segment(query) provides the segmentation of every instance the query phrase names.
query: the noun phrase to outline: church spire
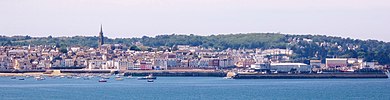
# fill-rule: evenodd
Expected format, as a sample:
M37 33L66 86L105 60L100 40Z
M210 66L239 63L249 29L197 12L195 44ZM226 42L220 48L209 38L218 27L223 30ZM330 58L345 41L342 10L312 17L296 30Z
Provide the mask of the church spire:
M100 33L103 33L102 27L102 23L101 25L100 29Z
M98 43L99 47L104 44L104 38L103 33L102 24L101 24L99 36L99 45Z

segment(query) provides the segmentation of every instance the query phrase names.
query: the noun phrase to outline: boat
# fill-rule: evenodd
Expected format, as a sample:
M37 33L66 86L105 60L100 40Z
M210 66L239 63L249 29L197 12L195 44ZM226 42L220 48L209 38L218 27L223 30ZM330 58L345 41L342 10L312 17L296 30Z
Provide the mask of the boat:
M101 78L106 79L110 79L110 77L108 76L101 76Z
M94 78L94 76L90 75L92 76L87 76L90 78Z
M222 79L234 79L231 77L225 77Z
M45 80L45 78L43 77L35 77L36 80Z
M85 77L82 79L86 80L90 80L90 78L89 77Z
M31 78L33 76L28 75L24 76L27 78Z
M16 77L11 77L11 79L16 79Z
M123 81L124 79L120 77L119 78L115 78L116 81Z
M125 78L130 79L132 78L132 76L128 76Z
M105 79L101 79L97 82L107 82L107 80Z
M147 82L154 82L154 80L152 79L148 79Z
M142 77L138 77L138 80L153 79L156 79L156 77L151 74L147 75L149 76Z
M26 80L23 78L19 78L21 79L17 79L20 80Z

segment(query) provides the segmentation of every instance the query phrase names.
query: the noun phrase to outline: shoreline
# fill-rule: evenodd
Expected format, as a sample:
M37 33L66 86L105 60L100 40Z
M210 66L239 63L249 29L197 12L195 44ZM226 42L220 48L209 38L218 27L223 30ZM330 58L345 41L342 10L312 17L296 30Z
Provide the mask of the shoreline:
M52 73L40 72L30 72L26 71L21 73L19 72L10 72L8 73L0 72L0 77L3 76L7 77L8 76L54 76L82 74L121 74L124 76L146 76L153 73L153 76L176 77L224 77L234 79L331 79L348 78L352 79L365 78L389 78L387 74L383 72L369 73L360 73L356 72L348 73L305 73L295 74L279 73L275 74L245 73L239 73L223 71L212 70L196 69L186 69L184 70L137 70L115 71L92 71L88 70L68 71L64 71Z
M0 77L6 77L19 76L17 77L24 76L56 76L67 75L71 75L67 73L55 74L47 74L34 72L30 72L28 73L0 73Z

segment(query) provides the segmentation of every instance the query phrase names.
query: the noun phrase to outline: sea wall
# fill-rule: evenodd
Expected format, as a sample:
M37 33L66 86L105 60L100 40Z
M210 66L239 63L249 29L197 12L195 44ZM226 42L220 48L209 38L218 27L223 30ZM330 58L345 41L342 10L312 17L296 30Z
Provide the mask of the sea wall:
M388 76L384 73L326 73L316 74L312 73L314 74L238 74L232 77L232 78L237 79L321 79L338 78L388 78Z
M129 75L136 76L146 76L150 74L153 74L155 76L178 76L187 77L185 76L192 77L207 77L205 76L210 77L225 77L227 73L223 72L216 72L218 71L214 72L175 72L177 71L173 72L165 71L163 72L125 72L124 75L127 76L131 76Z

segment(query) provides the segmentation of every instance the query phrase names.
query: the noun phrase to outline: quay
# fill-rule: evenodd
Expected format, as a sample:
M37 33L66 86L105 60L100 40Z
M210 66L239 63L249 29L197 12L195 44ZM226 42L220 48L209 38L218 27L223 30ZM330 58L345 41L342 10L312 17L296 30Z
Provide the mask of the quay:
M150 74L153 74L153 76L162 76L177 77L175 76L182 77L225 77L227 73L227 72L220 71L208 70L155 70L153 71L128 71L124 72L124 76L146 76Z
M104 73L117 74L123 73L124 76L146 76L153 73L153 76L180 77L225 77L235 79L331 79L348 78L352 79L363 78L389 78L385 72L340 72L318 73L267 73L267 74L252 72L231 72L215 70L194 69L172 70L127 70L123 71L115 70L98 70L76 69L63 69L59 70L35 71L32 72L24 71L0 72L0 76L19 76L30 75L34 76L41 75L53 76L60 75L67 75L85 73L100 74Z
M388 75L385 73L316 73L298 74L289 74L285 73L271 74L263 74L245 73L237 73L239 74L232 75L231 78L236 79L335 79L348 78L352 79L361 78L388 78Z

